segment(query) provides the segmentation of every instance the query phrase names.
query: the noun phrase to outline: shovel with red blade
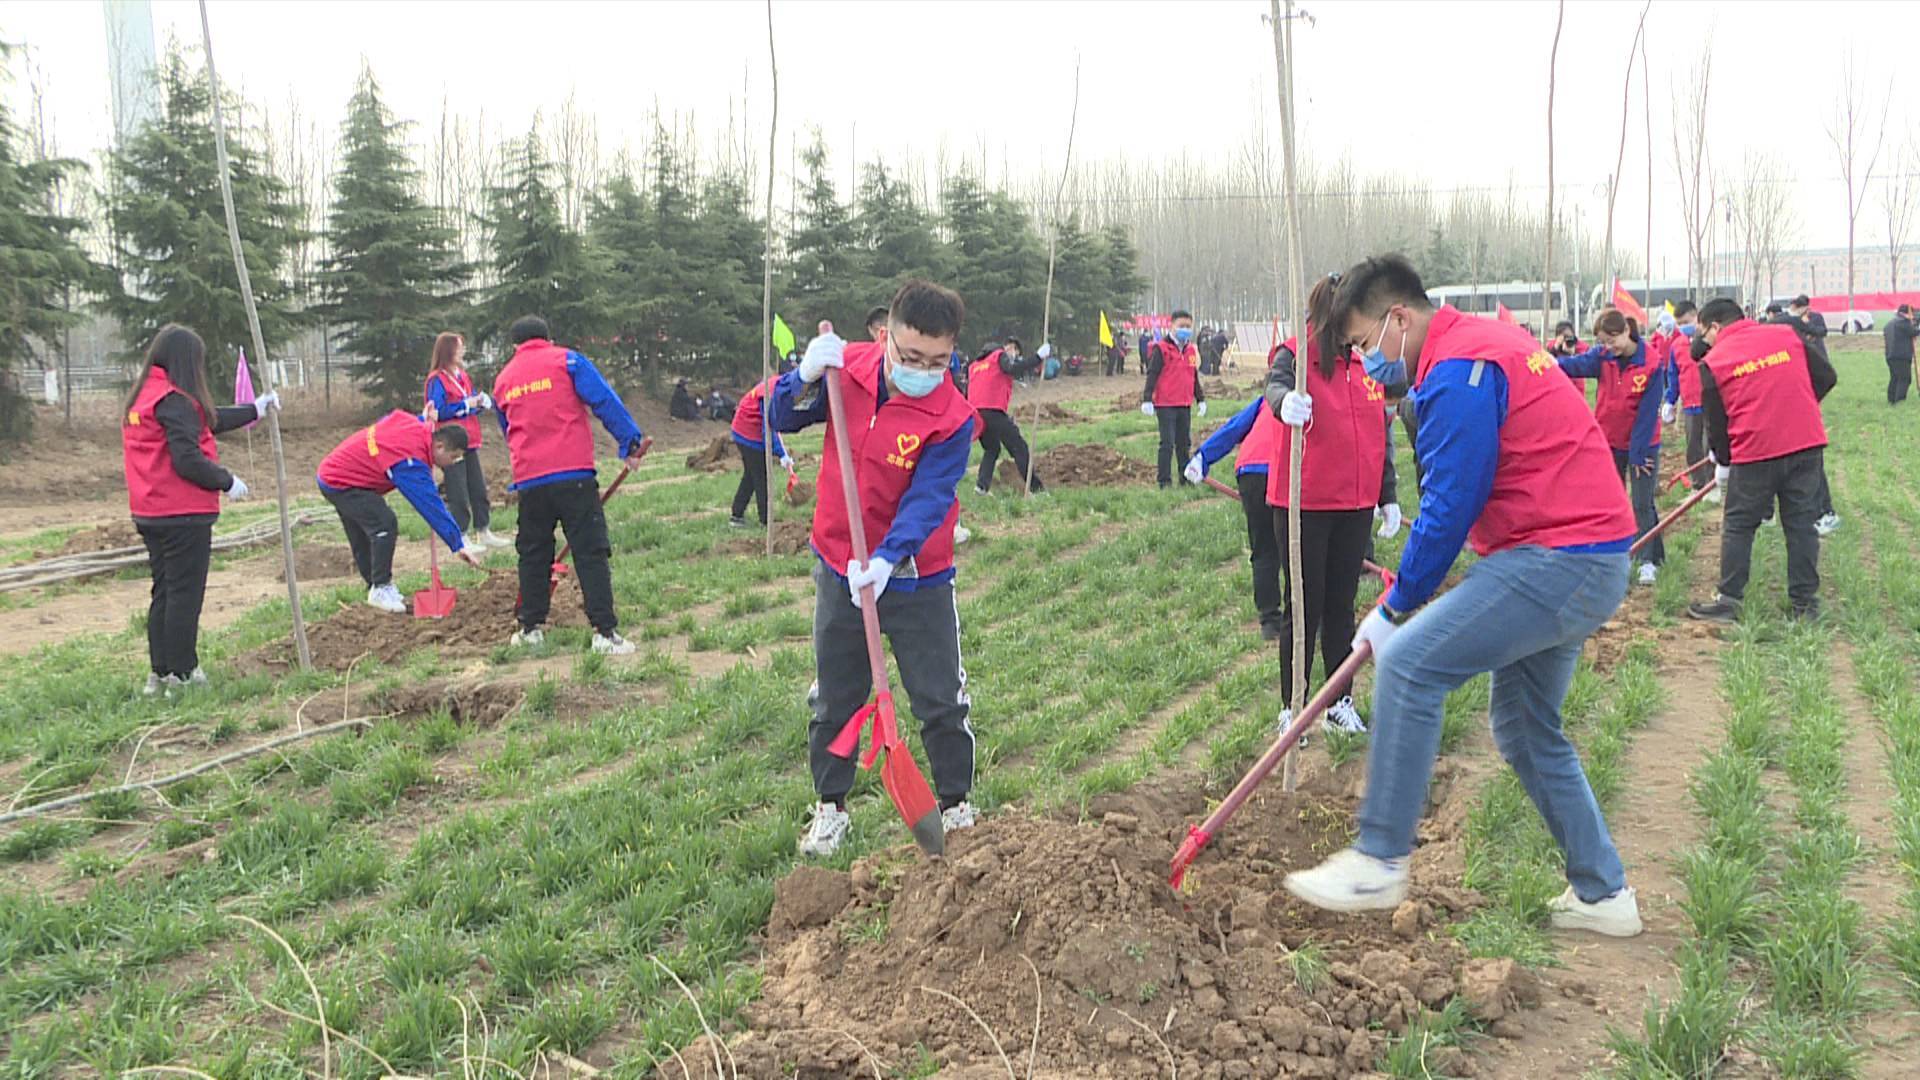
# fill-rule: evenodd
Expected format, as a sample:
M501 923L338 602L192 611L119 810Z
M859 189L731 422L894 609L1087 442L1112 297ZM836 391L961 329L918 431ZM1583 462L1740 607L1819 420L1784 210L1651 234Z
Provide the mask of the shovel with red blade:
M430 531L427 539L430 558L430 587L413 595L413 617L438 619L447 617L454 609L458 596L457 590L443 585L438 567L436 539Z
M861 759L861 767L871 769L883 752L886 758L880 765L882 785L920 848L931 858L944 854L944 834L938 803L899 730L882 648L876 596L870 585L862 589L861 613L876 699L855 712L827 749L836 756L849 759L857 752L862 731L871 725L872 732L867 752ZM847 430L839 370L829 368L825 374L831 423L838 454L851 542L855 558L864 566L870 560ZM822 333L831 331L831 324L821 323Z
M560 550L550 570L550 593L556 591L562 578L568 573L567 560L571 551L570 539ZM616 477L600 495L600 503L604 506L618 489L631 472L632 465L624 463ZM653 441L651 436L644 436L634 456L643 457L649 450Z

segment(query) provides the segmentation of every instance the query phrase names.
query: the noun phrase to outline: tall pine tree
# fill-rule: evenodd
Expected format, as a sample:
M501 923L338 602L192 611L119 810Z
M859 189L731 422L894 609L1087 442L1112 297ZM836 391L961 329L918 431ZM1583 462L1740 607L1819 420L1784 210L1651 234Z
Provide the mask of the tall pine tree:
M392 119L370 69L363 67L343 128L339 169L334 180L335 198L326 232L333 255L323 265L321 277L329 320L340 329L334 341L354 358L354 370L368 390L384 405L417 404L435 335L448 327L458 300L458 289L470 271L454 253L455 234L420 197L420 174L403 146L403 124Z
M787 245L788 258L785 313L788 323L808 334L820 319L830 320L843 329L855 328L866 310L889 297L872 298L878 288L870 288L856 249L851 213L840 201L828 171L828 158L823 138L816 128L812 144L801 154L806 173L794 232Z
M869 288L867 306L885 302L904 280L911 277L941 278L946 254L933 230L933 222L926 209L920 206L905 179L892 175L881 161L865 168L856 202L857 208L853 226L860 249L863 277Z
M72 238L82 224L78 219L50 213L51 194L67 172L80 168L79 163L65 160L29 161L22 140L4 101L0 101L0 440L24 439L31 431L32 410L20 386L28 364L56 346L61 330L78 319L61 301L66 290L100 280L97 271ZM0 44L0 59L9 51Z
M548 175L549 168L537 130L508 149L506 183L488 191L492 210L487 222L498 284L487 292L479 338L502 341L510 322L525 314L545 316L557 341L584 347L606 329L596 252L590 251L582 235L566 228Z
M101 306L120 321L133 357L166 322L182 323L198 331L210 348L210 369L216 388L230 389L235 351L250 340L244 303L238 289L219 184L209 93L203 73L190 69L176 48L161 71L162 117L150 123L111 155L118 181L109 206L117 265L124 276ZM284 273L290 244L298 235L285 184L264 170L243 129L231 128L227 140L233 201L265 342L270 350L294 333L298 320ZM237 103L227 110L230 117L243 113Z

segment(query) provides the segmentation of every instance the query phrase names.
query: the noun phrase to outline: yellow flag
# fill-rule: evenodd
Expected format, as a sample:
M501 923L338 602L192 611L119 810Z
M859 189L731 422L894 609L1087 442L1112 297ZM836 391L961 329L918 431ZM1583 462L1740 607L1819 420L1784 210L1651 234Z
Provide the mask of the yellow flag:
M1664 302L1664 309L1667 315L1674 315L1674 305L1671 300Z
M1103 309L1100 317L1099 340L1104 347L1112 348L1114 344L1112 332L1106 315Z

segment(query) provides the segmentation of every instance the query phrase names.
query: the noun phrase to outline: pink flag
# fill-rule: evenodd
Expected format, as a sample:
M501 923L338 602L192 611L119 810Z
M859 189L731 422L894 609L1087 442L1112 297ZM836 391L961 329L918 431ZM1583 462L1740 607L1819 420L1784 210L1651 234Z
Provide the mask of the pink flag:
M240 349L235 377L234 404L239 405L252 405L256 397L245 356L244 349ZM254 424L250 423L245 426L251 428Z

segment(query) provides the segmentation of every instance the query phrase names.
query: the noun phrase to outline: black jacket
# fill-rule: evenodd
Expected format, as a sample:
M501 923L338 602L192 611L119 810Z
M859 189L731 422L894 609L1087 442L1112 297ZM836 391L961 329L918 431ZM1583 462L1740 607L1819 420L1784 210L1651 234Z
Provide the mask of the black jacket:
M1915 356L1914 338L1920 335L1920 329L1911 318L1895 315L1886 325L1883 332L1885 347L1885 358L1890 362L1904 361L1911 362Z
M1164 364L1163 344L1178 349L1181 347L1170 343L1155 342L1151 350L1147 353L1145 377L1145 385L1141 399L1143 403L1152 402ZM1205 392L1200 380L1200 369L1198 351L1196 347L1196 362L1193 368L1194 376L1194 400L1196 404L1205 401Z
M210 491L228 491L232 486L233 474L200 451L199 442L202 421L200 413L185 395L177 391L165 395L155 404L154 413L164 431L172 467L182 478L197 486ZM217 434L241 427L258 419L255 409L250 405L218 406L211 422L212 431ZM135 516L136 523L160 525L206 525L218 519L218 513L146 519Z

